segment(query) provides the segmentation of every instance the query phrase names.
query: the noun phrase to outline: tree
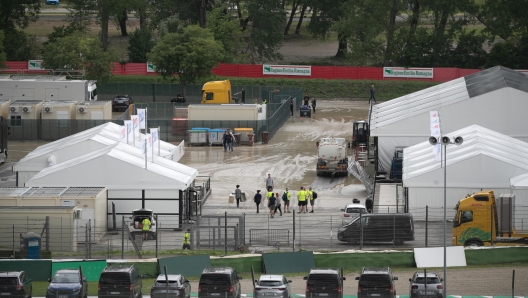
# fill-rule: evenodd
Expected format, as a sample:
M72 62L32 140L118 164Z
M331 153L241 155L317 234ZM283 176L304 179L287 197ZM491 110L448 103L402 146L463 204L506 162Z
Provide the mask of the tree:
M61 38L57 38L54 42L47 44L44 50L43 57L44 61L43 66L49 69L74 69L76 70L85 69L87 74L87 79L95 79L103 83L109 80L111 76L111 69L116 58L112 53L104 52L101 42L78 31L70 35Z
M3 31L0 30L0 68L4 68L5 66L6 57L6 53L4 51L4 35Z
M6 59L9 61L26 61L32 59L37 56L39 51L40 45L39 45L35 36L27 35L24 31L18 30L5 30L4 33L5 37L4 42L4 50L6 54Z
M336 56L341 58L345 57L347 50L347 36L344 26L333 27L336 23L347 17L352 17L349 10L343 6L352 1L342 0L306 0L308 5L312 8L312 14L310 22L308 25L308 29L312 35L317 38L326 39L328 36L331 30L337 31L338 37L338 48Z
M282 59L282 55L277 51L281 48L284 37L284 28L286 20L284 11L280 9L281 5L280 0L253 0L248 3L249 20L251 23L251 28L250 35L247 40L246 46L246 53L249 57L250 63L256 63L265 60L277 60Z
M243 52L244 40L246 36L237 19L226 13L226 5L225 4L214 8L209 12L207 14L207 28L213 33L215 40L221 42L226 54L220 62L231 63L235 61L241 63L247 61L247 57Z
M97 6L94 0L69 0L70 4L68 8L69 12L67 19L69 23L68 27L84 32L88 31L91 21L91 19L97 10Z
M216 66L223 57L224 50L220 42L216 41L210 30L194 25L183 28L182 33L170 33L163 36L156 44L152 50L147 56L149 61L154 64L158 73L162 75L164 79L171 79L176 75L183 89L184 97L186 84L195 83L197 79L211 75L212 68Z
M40 11L41 0L26 0L22 1L0 1L0 30L14 30L18 27L19 28L24 29L28 26L29 22L33 22L38 19L38 15Z
M152 49L155 43L152 38L152 34L149 29L145 28L146 29L136 29L130 36L128 50L128 62L135 62L142 63L147 62L147 55Z

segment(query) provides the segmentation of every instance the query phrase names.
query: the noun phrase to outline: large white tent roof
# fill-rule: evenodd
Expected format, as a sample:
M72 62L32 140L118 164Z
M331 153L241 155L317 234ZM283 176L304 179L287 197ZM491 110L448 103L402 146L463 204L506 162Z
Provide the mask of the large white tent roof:
M528 173L524 174L510 178L511 189L528 189Z
M96 135L102 136L113 141L115 143L119 142L119 134L122 126L112 122L108 122L86 130L55 141L38 147L32 152L25 157L22 161L27 158L29 159L33 155L39 155L43 152L52 152L58 148L62 148L67 147L69 143L78 143L91 138ZM170 143L160 140L160 156L178 161L178 155L179 147ZM137 141L129 140L129 144L140 149L142 145L139 140L145 140L145 134L140 134L140 138L136 137ZM157 155L157 150L155 147L155 152Z
M447 145L447 182L450 187L463 187L510 188L510 178L523 174L528 173L528 143L504 135L477 125L473 125L447 134L451 138L461 136L464 140L462 145ZM405 148L403 156L403 184L407 187L442 187L444 179L444 171L441 161L435 160L432 147L425 139L424 142Z
M101 149L109 145L119 143L119 135L107 129L105 129L108 125L104 124L97 127L45 145L38 147L23 158L13 166L13 171L39 171L48 166L48 159L51 157L58 163ZM172 153L166 150L161 149L160 152L162 159L171 159ZM121 146L117 148L125 148L128 146L139 150L140 144L136 140L136 146L132 147L132 143L128 144L120 143L126 146ZM156 149L155 154L158 154Z
M441 122L444 127L442 116L447 115L450 117L458 117L462 120L458 115L450 115L454 112L447 108L442 114L443 109L463 101L506 88L510 88L518 91L522 93L528 93L528 77L522 73L501 66L497 66L464 77L447 82L388 101L373 106L370 121L371 136L386 135L394 135L394 133L388 132L382 128L398 122L404 125L412 118L425 115L426 121L430 111L440 111ZM505 108L509 109L507 103L503 101L503 96L509 96L506 94L502 94L494 100L502 104ZM462 109L462 115L467 115L471 110ZM425 121L423 130L427 133L429 129ZM475 123L485 120L482 116L478 119L474 119ZM402 135L408 135L405 131L397 130ZM471 106L474 109L479 107Z
M27 182L25 186L39 186L54 187L67 185L73 187L84 187L105 186L110 189L185 189L191 185L197 174L197 170L188 167L169 160L158 158L154 163L138 156L135 148L118 143L61 163L43 170Z

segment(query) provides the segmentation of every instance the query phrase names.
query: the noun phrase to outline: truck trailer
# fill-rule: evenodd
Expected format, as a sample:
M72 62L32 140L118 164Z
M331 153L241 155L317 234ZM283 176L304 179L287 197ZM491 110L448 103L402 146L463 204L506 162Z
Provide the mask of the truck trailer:
M0 99L9 100L15 100L70 101L75 101L80 102L97 100L97 90L96 81L84 80L68 80L63 76L11 76L10 78L0 78Z
M452 244L460 246L481 246L528 245L528 231L518 230L515 226L515 196L510 194L505 194L501 195L497 203L493 191L487 190L477 192L462 199L458 202L455 208L456 212L453 224L453 237Z
M317 176L328 174L340 176L346 176L348 173L348 158L346 154L348 145L345 138L323 138L317 143L318 149L318 158L316 168L316 172Z

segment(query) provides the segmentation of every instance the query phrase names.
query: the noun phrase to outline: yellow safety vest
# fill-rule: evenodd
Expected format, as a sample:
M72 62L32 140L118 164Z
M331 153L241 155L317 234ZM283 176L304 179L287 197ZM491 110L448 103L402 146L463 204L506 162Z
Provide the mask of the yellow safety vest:
M306 195L305 191L299 191L297 195L298 197L298 201L302 202L306 200L305 195L306 197Z
M142 222L143 227L143 231L148 231L150 228L151 223L149 219L147 218L145 218Z
M190 235L187 231L184 235L183 245L184 244L190 244Z

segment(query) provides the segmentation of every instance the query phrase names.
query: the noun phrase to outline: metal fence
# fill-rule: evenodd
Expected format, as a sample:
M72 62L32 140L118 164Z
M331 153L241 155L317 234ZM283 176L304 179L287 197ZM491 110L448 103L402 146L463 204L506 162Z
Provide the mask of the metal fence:
M127 83L118 82L112 83L98 84L98 100L111 100L115 95L127 94L133 97L134 102L139 103L168 102L179 94L183 94L182 86L178 84L138 83ZM244 88L246 98L245 103L254 103L255 100L260 103L264 98L269 103L280 103L282 99L292 96L300 99L302 96L302 89L298 87L282 86L251 86L231 85L232 94L239 94ZM203 85L186 85L185 95L186 103L181 105L198 104L201 102L202 89ZM237 95L239 99L241 95Z

